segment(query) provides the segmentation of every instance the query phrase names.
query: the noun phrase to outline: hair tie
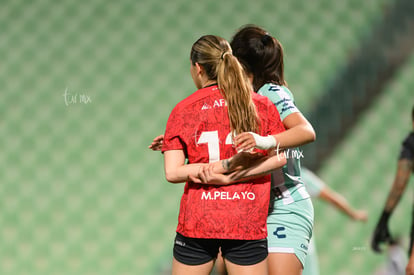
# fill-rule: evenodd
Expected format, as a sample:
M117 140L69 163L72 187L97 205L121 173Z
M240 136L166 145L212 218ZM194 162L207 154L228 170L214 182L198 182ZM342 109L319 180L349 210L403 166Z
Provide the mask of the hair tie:
M272 37L267 33L265 34L261 37L261 40L264 45L265 45L271 41L272 39Z
M225 55L229 54L231 53L227 51L223 51L225 52L222 52L220 59L223 60Z

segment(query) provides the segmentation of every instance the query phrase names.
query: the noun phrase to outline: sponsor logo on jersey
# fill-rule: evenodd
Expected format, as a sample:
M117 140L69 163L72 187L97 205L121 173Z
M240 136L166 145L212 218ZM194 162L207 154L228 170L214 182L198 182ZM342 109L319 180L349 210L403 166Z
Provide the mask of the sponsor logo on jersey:
M213 106L210 105L206 103L204 103L201 109L201 110L205 110L213 108L217 108L227 106L227 104L225 100L223 99L219 99L214 101Z
M211 109L211 106L210 106L206 103L205 102L201 109L202 110Z

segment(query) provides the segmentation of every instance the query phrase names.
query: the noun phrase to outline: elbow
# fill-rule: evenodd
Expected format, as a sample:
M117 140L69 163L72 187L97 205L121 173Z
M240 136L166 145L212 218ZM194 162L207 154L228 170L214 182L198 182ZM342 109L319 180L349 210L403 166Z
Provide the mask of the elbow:
M166 180L171 183L176 184L176 183L180 183L183 181L176 180L178 179L171 177L167 177L166 175Z
M305 130L307 139L306 142L306 143L310 143L315 141L316 139L316 134L312 126L310 124L308 125L307 125Z
M172 171L165 171L165 177L168 182L173 183L179 183L180 181L179 182L176 175L177 174Z
M166 174L165 173L165 178L168 182L173 183L174 183L172 177L170 175Z
M316 139L316 134L313 128L312 128L310 132L309 133L309 142L314 142Z

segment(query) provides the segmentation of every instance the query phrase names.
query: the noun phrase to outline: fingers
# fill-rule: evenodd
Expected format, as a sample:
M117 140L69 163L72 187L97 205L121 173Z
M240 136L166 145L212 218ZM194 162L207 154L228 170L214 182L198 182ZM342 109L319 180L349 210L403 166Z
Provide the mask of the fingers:
M164 139L164 135L162 134L154 138L154 140L160 140Z
M161 150L162 146L158 144L153 144L152 142L152 144L148 146L148 148L154 151L158 151Z
M190 175L189 176L189 181L191 181L195 183L203 183L200 179L200 178Z
M238 150L242 150L247 151L255 147L256 145L255 139L254 138L252 134L245 132L247 133L242 133L235 137L234 140L235 145Z
M366 211L364 210L360 210L355 213L355 217L353 218L357 221L359 221L366 222L368 219L368 215Z
M203 184L226 185L228 184L228 183L225 176L219 173L215 173L214 170L214 165L210 165L206 166L200 167L197 177L201 182Z
M157 143L153 142L154 143L150 143L152 144L148 146L148 148L154 151L160 151L162 148L162 141L161 143Z
M240 151L249 151L255 147L256 145L255 141L253 140L247 140L243 141L236 146L237 150Z
M214 179L213 174L214 174L213 170L213 166L211 165L210 165L203 167L203 169L201 171L200 176L203 180L204 183L208 183L212 181Z
M197 174L197 176L189 175L188 176L188 180L194 183L201 183L199 184L207 183L205 175L203 173L203 169L204 169L201 165Z
M148 148L154 151L160 151L162 148L163 141L164 139L164 135L160 135L156 137L155 137L152 142L151 145L148 146Z
M201 167L200 171L199 169L198 177L200 178L201 182L205 184L208 183L208 176L205 171L206 169L206 167Z
M364 213L362 213L360 217L359 216L360 221L367 222L368 220L368 215L365 211Z
M255 145L255 142L251 142L247 141L242 143L236 147L238 151L249 151L253 149L254 149Z
M238 145L246 139L247 136L248 138L248 133L242 133L240 134L233 138L235 139L233 140L235 145L237 146Z

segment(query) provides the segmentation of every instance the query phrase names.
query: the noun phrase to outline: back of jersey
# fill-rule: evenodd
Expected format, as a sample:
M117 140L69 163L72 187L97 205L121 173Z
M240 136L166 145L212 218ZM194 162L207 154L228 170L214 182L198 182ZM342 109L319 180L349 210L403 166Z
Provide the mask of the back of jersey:
M184 236L198 238L241 239L260 239L266 237L266 227L267 205L269 201L270 177L266 176L249 182L223 186L217 186L197 184L190 182L186 183L184 193L181 200L179 220L177 231ZM217 87L213 86L199 90L178 104L171 114L166 129L163 151L180 149L184 151L189 163L206 163L228 158L237 153L232 143L232 135L230 129L226 103ZM283 131L276 108L264 97L255 95L254 99L261 121L261 134L268 134Z

